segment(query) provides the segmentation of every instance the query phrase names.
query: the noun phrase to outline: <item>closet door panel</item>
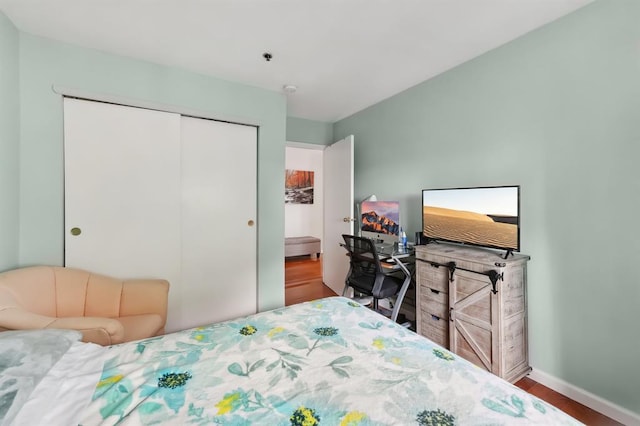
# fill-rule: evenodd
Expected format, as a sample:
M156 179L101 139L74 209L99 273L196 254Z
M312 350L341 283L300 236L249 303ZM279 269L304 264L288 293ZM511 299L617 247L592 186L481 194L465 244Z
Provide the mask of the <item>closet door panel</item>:
M65 264L121 278L156 277L170 280L167 332L237 317L257 311L257 235L255 222L257 213L257 129L253 127L186 117L175 114L82 100L65 99ZM78 235L71 234L74 228L81 230Z
M186 313L180 328L190 327L229 319L257 312L256 224L257 202L257 129L254 127L187 117L182 117L182 124L182 260L182 310Z
M65 98L64 103L65 223L65 265L122 278L151 277L167 279L175 286L180 277L180 155L180 115L97 102Z

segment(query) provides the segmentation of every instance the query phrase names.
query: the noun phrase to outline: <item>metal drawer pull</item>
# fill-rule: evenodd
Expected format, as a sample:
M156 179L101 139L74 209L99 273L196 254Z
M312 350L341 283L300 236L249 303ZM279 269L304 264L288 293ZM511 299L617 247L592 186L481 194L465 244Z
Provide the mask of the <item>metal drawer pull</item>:
M430 290L431 292L437 294L441 293L440 292L439 290L431 289Z
M433 320L438 321L440 320L440 317L437 316L432 314L431 317Z

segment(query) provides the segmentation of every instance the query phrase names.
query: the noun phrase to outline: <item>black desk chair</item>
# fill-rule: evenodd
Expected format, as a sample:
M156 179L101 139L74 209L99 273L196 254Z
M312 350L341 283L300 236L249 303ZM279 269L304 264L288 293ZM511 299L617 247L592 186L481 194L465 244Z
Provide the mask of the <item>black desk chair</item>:
M397 296L391 315L392 321L397 321L398 314L405 294L411 282L411 276L405 272L406 268L401 268L394 270L383 267L375 247L374 241L368 238L343 234L344 246L347 250L350 260L350 268L345 281L343 296L347 296L349 286L357 293L373 297L373 309L378 311L378 300Z

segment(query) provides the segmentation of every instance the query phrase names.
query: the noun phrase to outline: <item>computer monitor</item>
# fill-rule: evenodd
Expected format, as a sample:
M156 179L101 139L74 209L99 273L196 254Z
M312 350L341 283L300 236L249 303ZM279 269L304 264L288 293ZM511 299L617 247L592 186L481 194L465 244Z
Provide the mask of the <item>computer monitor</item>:
M360 208L361 215L360 220L360 226L361 236L373 239L379 243L392 243L397 242L400 231L399 216L399 201L362 201Z

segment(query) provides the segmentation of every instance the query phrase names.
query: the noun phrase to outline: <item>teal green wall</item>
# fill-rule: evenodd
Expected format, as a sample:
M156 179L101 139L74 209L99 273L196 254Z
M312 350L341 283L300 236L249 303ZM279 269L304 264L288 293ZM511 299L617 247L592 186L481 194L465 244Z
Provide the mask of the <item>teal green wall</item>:
M355 134L355 187L356 200L374 192L380 199L401 199L401 222L411 232L421 229L420 190L427 187L457 187L482 185L521 184L522 252L531 255L528 282L530 349L532 366L639 414L640 346L636 340L640 307L639 238L640 180L640 2L633 0L609 0L596 2L530 34L334 124L335 139Z
M282 306L284 302L284 211L282 199L286 121L286 99L281 94L225 81L185 71L81 48L22 33L20 37L20 103L21 129L20 184L20 261L21 265L36 264L62 264L63 258L63 113L61 96L52 91L53 85L153 102L205 113L211 116L259 124L258 159L258 254L259 310Z
M333 124L329 123L294 117L287 117L286 132L286 139L290 142L298 142L323 145L328 145L334 142L333 137Z
M0 11L0 201L0 271L14 268L18 265L19 237L19 143L19 70L18 62L19 52L19 33L12 23Z

